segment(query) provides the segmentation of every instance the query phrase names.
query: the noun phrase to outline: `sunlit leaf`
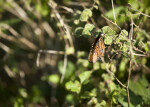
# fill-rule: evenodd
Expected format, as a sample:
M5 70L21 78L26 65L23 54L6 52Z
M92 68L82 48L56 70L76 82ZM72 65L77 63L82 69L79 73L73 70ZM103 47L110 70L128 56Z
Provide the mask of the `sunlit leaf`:
M68 49L67 47L66 54L68 55L73 54L75 51L73 47L69 47Z
M84 9L82 13L81 12L80 20L83 21L87 21L89 17L93 16L92 15L92 11L89 9Z
M107 36L106 38L105 36L104 43L107 45L111 45L112 41L113 41L113 37L111 36Z
M81 85L79 81L76 80L75 82L70 81L65 84L66 89L67 89L73 92L79 93L81 89Z
M90 77L90 76L92 72L90 71L85 71L79 75L79 77L81 84Z
M115 35L116 32L113 30L108 26L104 26L102 29L103 35L106 36L111 36Z
M56 84L58 83L60 79L58 75L56 74L51 74L53 75L49 75L48 80L48 81L53 83Z
M146 79L144 75L143 74L142 78L138 79L140 80L133 82L135 81L130 81L130 83L129 87L132 92L136 95L137 95L141 96L145 104L146 104L150 105L150 101L149 103L150 99L150 89L148 88L149 89L146 88L149 84L148 80Z
M64 61L60 61L58 64L58 66L59 72L64 75L65 75L64 78L65 79L69 79L69 77L71 77L75 70L75 66L72 62L68 61L67 62L66 72L67 73L63 74L64 72Z
M82 35L85 37L89 38L91 35L91 33L95 27L93 24L86 24L83 30Z

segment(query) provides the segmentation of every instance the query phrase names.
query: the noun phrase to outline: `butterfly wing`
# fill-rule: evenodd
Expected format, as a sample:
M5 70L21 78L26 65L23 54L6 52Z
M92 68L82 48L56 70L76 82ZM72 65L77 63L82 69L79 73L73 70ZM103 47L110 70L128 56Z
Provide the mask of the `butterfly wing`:
M88 58L89 62L95 63L97 60L98 59L96 51L97 49L96 50L94 45L92 45L92 49L90 51L89 57Z
M89 57L88 58L89 62L95 63L98 59L99 61L103 55L104 57L105 48L104 43L101 37L99 35L95 40L95 42L94 42L90 51Z
M97 53L98 59L101 59L102 56L104 56L105 48L104 42L103 42L102 38L99 38L98 42L97 45L98 43L97 49Z

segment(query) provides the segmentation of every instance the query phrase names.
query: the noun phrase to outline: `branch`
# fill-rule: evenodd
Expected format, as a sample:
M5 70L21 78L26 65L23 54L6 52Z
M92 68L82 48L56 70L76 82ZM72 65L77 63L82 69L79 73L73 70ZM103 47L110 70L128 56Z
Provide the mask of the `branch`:
M112 4L113 12L115 24L116 24L116 20L115 13L114 9L113 0L111 0Z
M139 12L139 14L144 15L142 16L150 17L150 15L148 15L144 13L143 13L136 9L132 7L128 7L128 8L133 10L137 12ZM130 4L129 4L130 6L132 5Z
M116 80L122 87L127 88L115 75L112 71L109 70L108 66L104 60L104 59L105 58L101 57L102 62L106 65L105 68L106 66L106 71L113 76Z
M39 62L41 53L45 53L54 54L59 54L63 55L65 53L63 51L59 51L51 50L39 50L39 51L37 55L36 64L38 68L39 66Z
M67 61L67 54L65 54L64 57L64 65L62 74L60 82L61 84L63 82L65 74L66 74Z

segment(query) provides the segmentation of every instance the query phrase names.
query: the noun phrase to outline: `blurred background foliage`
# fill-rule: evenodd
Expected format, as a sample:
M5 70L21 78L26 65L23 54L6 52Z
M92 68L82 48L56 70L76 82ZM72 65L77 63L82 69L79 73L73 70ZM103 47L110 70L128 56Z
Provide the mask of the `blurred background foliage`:
M33 0L0 0L0 78L0 107L8 106L23 107L21 106L34 107L39 106L62 107L73 106L77 107L81 106L86 107L117 107L122 106L127 107L127 98L126 89L117 82L112 75L106 72L106 65L110 69L123 84L127 84L128 74L130 63L130 42L132 42L133 59L131 69L131 77L129 87L131 107L149 107L150 105L150 57L150 0L114 0L114 7L116 18L116 22L121 29L110 22L115 22L112 7L111 0ZM102 31L106 34L101 36L103 36L106 47L105 57L104 57L106 64L100 61L99 61L94 64L88 63L88 55L90 51L91 45L94 41L94 36L97 37L97 33ZM133 25L133 41L130 41L128 35L131 29L131 25Z

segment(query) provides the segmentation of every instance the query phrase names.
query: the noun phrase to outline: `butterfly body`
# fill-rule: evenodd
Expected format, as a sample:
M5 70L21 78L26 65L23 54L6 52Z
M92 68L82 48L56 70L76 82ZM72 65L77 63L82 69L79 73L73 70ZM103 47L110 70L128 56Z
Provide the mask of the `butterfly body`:
M101 59L102 56L103 58L105 51L105 46L101 36L100 37L100 33L99 35L95 40L95 42L94 42L90 51L89 57L88 58L89 62L95 63L96 61Z

